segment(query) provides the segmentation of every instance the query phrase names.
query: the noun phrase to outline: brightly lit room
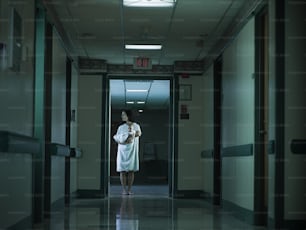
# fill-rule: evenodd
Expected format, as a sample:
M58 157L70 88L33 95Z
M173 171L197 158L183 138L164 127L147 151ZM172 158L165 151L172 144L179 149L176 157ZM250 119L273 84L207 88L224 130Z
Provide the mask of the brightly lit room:
M140 125L142 134L139 140L139 171L135 173L134 182L132 187L134 195L158 195L169 196L169 158L171 157L170 150L170 128L169 124L170 112L170 80L136 80L124 78L122 79L110 79L110 106L111 104L110 119L111 127L110 134L109 175L109 191L110 195L120 195L122 190L120 179L120 175L116 170L116 164L118 145L112 137L115 135L120 124L122 124L121 116L122 110L132 110L135 122Z

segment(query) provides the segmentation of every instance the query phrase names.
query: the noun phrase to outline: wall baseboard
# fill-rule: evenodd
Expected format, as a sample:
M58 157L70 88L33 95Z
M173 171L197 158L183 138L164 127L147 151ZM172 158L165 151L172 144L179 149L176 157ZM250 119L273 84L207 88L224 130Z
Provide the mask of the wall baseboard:
M103 198L105 197L104 194L103 190L93 190L79 189L81 190L77 190L77 198L88 198L86 199L95 198Z
M281 226L281 228L284 228L288 230L305 230L306 228L306 220L284 220L284 226ZM276 223L275 219L271 218L268 218L268 228L271 229L276 229Z
M306 228L306 220L286 220L284 221L285 223L285 227L290 230L305 230Z
M201 198L210 203L213 203L213 194L212 196L209 192L203 191L201 191L200 196Z
M205 191L201 190L177 190L175 193L174 198L198 198L203 199L209 202L212 202L213 200L213 196L209 193Z
M200 190L178 190L174 192L174 198L201 198L201 195L202 191Z

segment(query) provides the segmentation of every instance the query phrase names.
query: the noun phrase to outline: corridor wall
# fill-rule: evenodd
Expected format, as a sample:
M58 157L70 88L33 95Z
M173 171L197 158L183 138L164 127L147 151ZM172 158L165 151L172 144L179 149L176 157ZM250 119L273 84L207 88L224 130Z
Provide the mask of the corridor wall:
M34 0L29 0L25 5L7 1L0 1L0 52L0 104L1 108L0 117L0 130L5 130L31 136L33 132L33 88L34 70L33 66L34 56L34 20L26 20L33 17L34 13ZM14 8L19 14L23 23L22 26L22 31L21 58L19 61L20 67L19 71L12 69L9 60L12 55L12 53L9 48L12 38L10 38L10 32L12 25L11 15Z
M222 172L222 200L227 204L238 206L246 210L253 210L254 206L254 164L253 147L247 148L254 143L254 77L254 60L255 52L254 47L255 43L254 32L254 19L252 18L244 27L235 39L225 50L222 57L223 62L222 79Z
M17 134L21 134L27 137L33 137L33 110L34 104L33 95L34 69L33 65L34 55L34 20L30 20L33 16L35 11L34 4L34 0L28 0L26 5L15 1L0 1L0 98L0 131L9 131L8 136ZM0 179L1 183L0 190L0 229L6 229L9 227L18 225L20 222L24 226L30 227L32 215L32 188L33 184L32 169L32 154L23 152L4 152L0 151ZM11 28L13 26L11 18L13 8L18 13L22 21L22 32L21 55L18 60L19 70L11 68L11 64L9 59L13 56L9 46L12 45ZM8 140L1 132L1 150L7 148Z
M203 121L203 117L206 110L203 100L203 96L205 92L204 87L204 76L190 76L187 78L179 77L179 85L191 85L190 99L184 100L179 98L178 109L178 160L177 169L178 173L177 180L178 185L177 186L179 191L194 192L198 192L202 190L202 185L201 152L205 147L203 143L204 137L204 130L205 122ZM184 117L188 114L188 118Z
M268 10L269 18L269 77L269 105L270 105L268 109L269 119L268 139L271 146L268 156L268 219L273 220L275 217L275 201L274 197L275 191L275 147L273 143L275 143L276 131L275 129L276 125L276 110L275 106L276 102L276 78L275 67L276 63L275 48L275 40L276 36L275 31L275 20L274 22L275 14L275 6L274 1L270 1Z
M51 125L51 142L54 143L65 145L66 127L66 56L66 52L62 45L60 36L57 33L55 29L53 29L52 50L52 93ZM64 198L65 194L65 157L61 156L51 156L51 204L59 200Z
M25 225L29 226L25 221L31 222L30 221L32 214L32 195L31 197L33 183L32 176L32 154L16 153L4 153L0 152L0 179L1 183L0 192L0 203L1 207L0 212L0 229L6 229L18 223L23 222L23 226Z
M214 167L213 152L214 124L214 92L213 78L214 76L213 65L204 73L203 77L204 83L203 81L202 96L202 102L204 107L204 111L203 115L202 122L198 128L203 129L204 134L203 135L203 150L201 153L201 166L202 184L201 188L205 194L209 197L213 197L213 178L214 172L213 174Z
M77 120L78 120L77 112L78 102L78 81L79 75L78 70L75 65L72 65L72 69L71 90L71 111L73 111L71 115L71 121L70 126L71 124L70 132L71 136L70 137L70 146L71 148L75 148L79 147L77 138L78 132ZM74 158L70 158L70 193L76 193L77 189L77 165L78 159Z
M80 75L78 83L78 111L77 109L78 117L77 123L78 129L78 142L79 146L82 150L82 158L78 160L78 190L86 191L90 190L99 192L102 180L101 178L101 141L102 103L102 77L99 75Z
M269 157L269 220L272 225L286 227L290 229L304 229L306 225L306 201L305 197L306 189L305 153L306 153L305 145L296 145L295 140L303 141L306 140L305 127L306 118L305 107L305 73L306 69L305 62L305 52L306 50L305 39L306 34L304 13L306 9L306 5L302 1L298 2L287 0L269 2L269 22L270 52L269 67L270 71L269 80L269 102L271 106L269 112L269 140L275 142L274 151Z
M304 220L304 228L306 225L306 196L305 198L306 190L306 146L301 147L299 151L294 151L292 147L293 140L306 140L306 99L306 86L306 67L305 62L306 44L305 39L306 35L305 18L306 4L299 4L295 2L287 0L285 3L285 15L286 19L285 28L285 98L284 104L285 106L285 126L284 155L285 159L284 164L284 218L288 220Z

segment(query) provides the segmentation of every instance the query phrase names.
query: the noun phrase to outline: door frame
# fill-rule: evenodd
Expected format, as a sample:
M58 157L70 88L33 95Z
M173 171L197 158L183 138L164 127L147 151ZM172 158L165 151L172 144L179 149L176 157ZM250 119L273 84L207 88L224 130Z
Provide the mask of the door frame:
M111 127L111 117L110 90L110 80L120 79L139 80L169 80L170 84L170 94L169 117L169 143L168 150L169 148L168 165L168 191L169 197L173 197L177 190L177 181L176 174L177 167L175 163L177 158L177 154L175 154L177 147L177 141L174 141L177 139L178 129L177 131L178 126L176 125L178 120L176 110L177 112L177 106L178 90L176 90L177 86L175 75L163 75L141 74L104 74L102 84L103 84L102 101L102 124L106 124L102 127L102 145L101 160L102 158L101 177L102 181L101 184L101 188L103 188L104 196L109 196L110 176L110 145L111 133L110 135Z
M254 225L267 225L267 213L268 211L267 198L267 169L268 150L267 146L268 128L267 103L266 98L268 94L267 83L267 53L268 51L266 39L268 37L267 26L268 26L267 15L268 12L267 7L263 7L255 16L255 92L255 124L254 135L255 139L254 150Z
M222 55L220 55L214 62L213 66L214 70L214 109L214 126L213 155L214 168L213 171L213 205L221 205L222 195L222 158L221 154L222 142Z

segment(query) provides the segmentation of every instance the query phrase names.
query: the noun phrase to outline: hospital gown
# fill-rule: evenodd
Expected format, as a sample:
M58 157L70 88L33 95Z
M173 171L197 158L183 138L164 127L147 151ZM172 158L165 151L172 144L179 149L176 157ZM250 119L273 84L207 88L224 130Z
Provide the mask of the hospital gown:
M126 144L124 143L128 137L130 131L129 130L129 126L125 123L118 127L117 133L113 137L116 142L118 143L117 160L117 169L116 167L117 172L138 171L139 171L139 137L135 137L131 143ZM140 127L137 123L133 123L132 126L132 132L140 131L141 133Z

